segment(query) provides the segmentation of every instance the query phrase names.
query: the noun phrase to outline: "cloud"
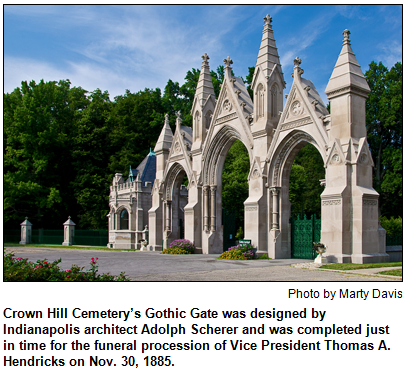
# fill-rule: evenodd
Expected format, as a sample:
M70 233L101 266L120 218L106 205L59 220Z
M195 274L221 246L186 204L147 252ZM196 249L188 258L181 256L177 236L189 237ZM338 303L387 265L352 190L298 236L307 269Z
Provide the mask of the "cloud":
M321 19L319 16L309 22L299 31L295 31L295 36L290 38L290 39L284 43L289 46L293 45L295 48L290 48L284 51L281 58L281 62L282 66L291 66L293 59L297 56L301 57L300 54L301 52L305 52L307 48L313 44L319 39L323 37L323 33L327 31L329 21L334 17L335 13L334 12L330 12L324 14Z
M376 57L377 62L382 61L384 65L390 69L396 62L402 62L402 45L397 41L393 40L384 44L378 44L377 48L379 48L380 53Z
M21 81L27 80L28 81L34 80L38 83L42 79L45 81L56 81L69 79L73 86L80 86L88 91L92 91L98 88L103 91L108 90L112 100L116 95L121 95L125 93L125 87L129 89L133 92L139 91L145 87L155 88L159 86L157 81L151 81L146 77L134 76L130 78L124 73L116 72L107 67L92 63L75 63L71 62L67 64L67 68L63 69L56 67L49 63L31 59L15 58L6 56L4 62L4 68L5 72L4 79L4 92L11 92L17 87L21 87Z

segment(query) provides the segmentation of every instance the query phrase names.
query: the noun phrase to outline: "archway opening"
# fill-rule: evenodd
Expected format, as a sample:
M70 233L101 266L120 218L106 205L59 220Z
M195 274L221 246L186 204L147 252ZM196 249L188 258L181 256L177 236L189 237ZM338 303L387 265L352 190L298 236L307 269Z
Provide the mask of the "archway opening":
M244 238L244 202L248 197L248 186L247 179L250 168L249 154L244 144L237 139L230 148L225 159L222 175L222 210L223 242L223 250L227 250L230 247L235 245L236 240Z
M176 165L173 171L173 177L168 177L170 185L166 186L170 189L166 202L165 221L165 230L167 233L167 244L169 245L173 241L177 239L181 239L185 237L185 223L184 209L188 202L188 179L185 170L180 165Z
M321 229L321 201L320 196L323 190L321 180L325 179L325 171L323 159L316 147L309 143L299 150L294 159L290 170L289 185L289 192L291 235L291 255L294 258L309 259L314 259L313 242L319 242Z
M318 150L312 144L308 143L299 151L294 159L291 169L289 183L289 201L291 204L291 216L295 217L299 215L302 219L305 215L308 217L315 214L319 219L321 215L321 203L320 196L323 190L320 180L325 179L325 170L323 160Z

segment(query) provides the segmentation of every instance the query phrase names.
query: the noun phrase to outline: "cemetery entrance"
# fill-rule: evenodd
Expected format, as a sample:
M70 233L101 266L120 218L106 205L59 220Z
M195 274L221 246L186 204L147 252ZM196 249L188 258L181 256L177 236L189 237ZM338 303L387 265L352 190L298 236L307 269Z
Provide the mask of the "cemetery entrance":
M292 216L291 221L292 243L291 252L292 258L303 259L314 259L315 255L313 248L313 242L320 242L321 228L321 219L317 219L316 215L314 213L308 220L305 214L302 220L298 215L295 220Z

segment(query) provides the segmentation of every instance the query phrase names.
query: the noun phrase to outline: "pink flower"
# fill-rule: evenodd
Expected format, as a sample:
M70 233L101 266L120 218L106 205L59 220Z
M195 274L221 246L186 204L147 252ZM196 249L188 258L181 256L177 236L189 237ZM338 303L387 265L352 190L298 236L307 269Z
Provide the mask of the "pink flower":
M70 277L70 275L67 275L67 277Z
M65 271L70 273L72 271L68 269Z

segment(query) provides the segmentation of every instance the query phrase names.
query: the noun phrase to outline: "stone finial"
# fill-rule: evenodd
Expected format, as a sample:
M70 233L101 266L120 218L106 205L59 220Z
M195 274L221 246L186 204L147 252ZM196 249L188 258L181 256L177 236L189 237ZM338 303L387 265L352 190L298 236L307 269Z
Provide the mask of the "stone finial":
M294 65L296 66L300 66L301 62L302 62L300 58L298 57L296 57L293 61Z
M271 25L272 19L268 13L264 18L264 21L265 25Z
M167 112L165 115L165 124L167 124L168 123L169 125L169 115Z
M345 29L342 34L344 35L343 45L348 44L350 44L350 38L349 40L350 31L347 29Z
M226 68L230 68L231 66L229 65L233 64L232 58L231 60L229 56L228 55L227 59L224 59L223 61L226 66Z
M206 62L209 60L209 55L208 57L207 53L203 53L205 54L202 56L203 61Z
M175 113L177 117L176 123L180 125L182 124L181 112L179 111L175 112Z

